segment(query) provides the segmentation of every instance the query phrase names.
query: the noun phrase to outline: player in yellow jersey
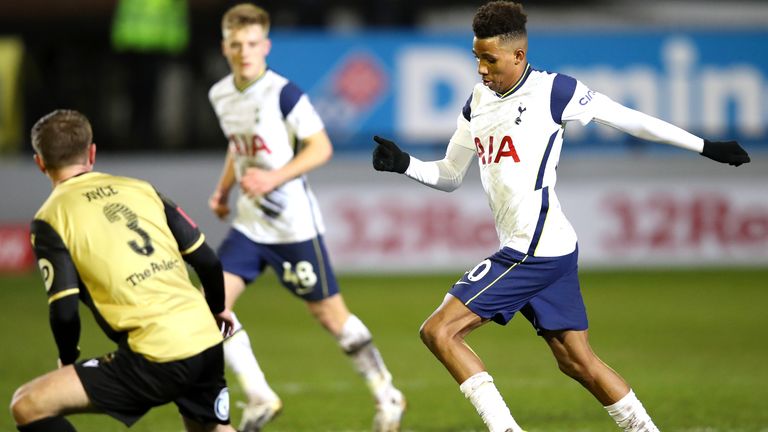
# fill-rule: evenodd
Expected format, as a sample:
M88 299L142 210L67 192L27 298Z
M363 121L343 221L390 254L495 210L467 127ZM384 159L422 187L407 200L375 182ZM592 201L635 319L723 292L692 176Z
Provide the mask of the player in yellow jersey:
M96 149L89 120L79 112L59 109L40 119L31 130L35 163L52 181L53 191L37 213L31 227L32 241L47 292L52 332L58 348L60 368L24 384L15 393L10 407L19 431L36 432L48 431L67 432L76 430L63 416L76 413L100 413L109 415L130 426L153 407L173 402L177 405L187 431L235 431L229 424L229 397L224 375L222 332L228 336L233 325L231 314L225 307L223 275L220 262L197 227L180 208L158 193L148 182L93 171ZM78 298L87 305L106 334L117 343L117 351L104 356L77 361L79 333ZM185 261L195 269L204 287L204 293L190 282Z

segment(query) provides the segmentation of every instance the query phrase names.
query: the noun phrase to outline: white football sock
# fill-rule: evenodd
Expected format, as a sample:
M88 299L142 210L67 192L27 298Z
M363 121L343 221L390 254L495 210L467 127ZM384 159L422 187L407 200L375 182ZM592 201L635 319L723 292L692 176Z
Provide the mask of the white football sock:
M277 395L271 388L266 381L265 376L258 363L253 353L249 338L245 330L237 319L234 313L232 313L235 323L233 335L226 339L224 345L224 350L225 362L234 372L243 390L250 402L260 402L273 401L278 399Z
M354 315L350 315L337 338L340 346L350 358L359 374L363 376L369 388L377 401L385 400L392 385L392 377L383 361L381 354L372 342L372 337L370 332L361 320Z
M510 430L514 432L522 432L522 430L513 418L501 395L493 383L493 379L486 371L475 374L469 378L460 385L460 389L467 399L469 399L480 415L490 432L504 432Z
M611 405L604 407L620 428L626 432L658 432L659 430L653 422L640 401L637 398L631 388L629 393L617 402Z

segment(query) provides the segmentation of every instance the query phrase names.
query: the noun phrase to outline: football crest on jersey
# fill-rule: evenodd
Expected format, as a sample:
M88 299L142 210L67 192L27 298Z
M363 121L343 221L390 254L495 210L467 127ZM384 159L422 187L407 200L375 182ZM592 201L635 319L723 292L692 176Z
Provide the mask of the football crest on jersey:
M38 259L38 265L43 279L46 292L50 291L53 284L54 276L54 268L52 264L49 260L45 258Z
M515 124L517 125L521 124L523 112L525 112L527 108L523 107L521 103L518 107L518 111L519 113L516 119L515 120Z

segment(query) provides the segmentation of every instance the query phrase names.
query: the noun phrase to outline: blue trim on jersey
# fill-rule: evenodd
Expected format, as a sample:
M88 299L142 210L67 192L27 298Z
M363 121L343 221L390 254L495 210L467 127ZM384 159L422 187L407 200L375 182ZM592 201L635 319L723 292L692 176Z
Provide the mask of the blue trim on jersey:
M300 98L304 93L298 86L289 81L281 90L279 100L280 109L282 114L285 119L291 111L298 102Z
M531 73L534 69L532 68L530 64L527 64L524 72L520 79L508 90L503 94L496 93L497 96L502 99L514 93L522 87Z
M464 118L468 121L470 121L471 115L471 102L473 97L472 93L467 100L462 110L462 114Z
M562 124L562 115L565 108L572 98L576 88L577 83L575 79L567 75L557 74L554 79L552 88L550 106L552 117L555 123Z
M309 204L313 225L316 235L321 236L320 232L315 215L316 215L314 204L317 203L312 201L310 193L310 187L308 181L306 177L302 176L301 180L305 192L305 196Z
M534 256L536 248L537 248L546 219L548 211L549 206L548 187L542 189L541 207L539 217L537 223L531 242L530 246L528 250L527 255Z
M246 84L244 88L239 88L235 83L234 75L232 75L232 83L237 92L241 94L244 93L251 88L265 76L267 72L271 68L266 67L255 79Z
M542 188L544 173L551 151L554 142L556 137L559 132L559 130L552 134L550 138L544 154L542 160L538 173L536 182L535 186L535 190L538 190Z
M312 239L312 244L315 251L318 262L317 271L319 274L319 282L322 288L323 298L327 298L329 295L329 286L326 268L330 268L330 267L325 258L327 254L321 240L323 239L318 235L316 238ZM334 291L338 292L338 286Z

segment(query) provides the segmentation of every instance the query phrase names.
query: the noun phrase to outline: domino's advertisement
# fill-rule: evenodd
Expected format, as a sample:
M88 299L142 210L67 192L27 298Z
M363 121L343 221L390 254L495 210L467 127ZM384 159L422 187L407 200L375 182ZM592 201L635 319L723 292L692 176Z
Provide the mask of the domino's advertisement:
M750 148L768 149L768 31L695 31L625 30L590 32L554 32L529 29L529 63L537 69L568 74L623 104L668 121L701 136L711 139L736 139ZM463 32L443 33L398 31L352 33L273 32L273 49L268 58L269 67L287 76L308 93L324 120L337 149L343 152L368 151L372 134L391 136L413 151L442 148L454 130L456 118L478 79L476 62L472 53L472 34ZM671 147L650 144L602 126L569 127L566 151L632 151L665 152Z
M768 31L692 31L626 30L610 32L557 32L530 30L528 60L537 69L568 74L619 102L713 140L736 139L752 154L753 163L738 168L717 166L677 148L639 140L604 126L571 124L567 129L558 192L565 211L578 233L583 266L768 266L768 165L762 161L768 153ZM338 34L274 33L270 67L290 77L309 94L324 120L338 150L370 155L372 134L391 136L413 153L441 157L460 111L478 78L470 33L386 33ZM343 185L316 189L329 224L328 243L341 270L427 271L471 266L498 248L498 241L482 189L471 172L461 189L449 195L390 177L357 178ZM571 171L571 155L588 160L586 169Z
M529 60L535 68L568 74L622 103L671 122L709 139L738 139L750 153L753 161L736 169L669 146L639 141L606 127L569 125L558 175L557 193L565 213L579 235L580 263L583 267L667 267L768 266L768 97L768 30L715 32L624 31L609 33L555 33L530 29ZM402 176L375 172L370 165L371 135L378 134L394 138L414 154L430 159L441 158L457 117L478 77L471 49L471 33L429 34L411 32L346 34L274 32L269 65L304 89L320 112L333 139L337 158L308 175L328 228L324 235L336 269L341 272L424 272L468 270L499 248L493 220L476 168L472 166L461 188L450 194L430 189ZM148 159L100 159L100 170L145 178L184 207L214 245L219 245L229 225L216 219L204 203L220 172L222 159L202 156L196 159L152 156ZM0 161L0 184L25 184L25 191L0 213L0 272L32 269L33 258L28 241L29 218L51 185L27 166Z

